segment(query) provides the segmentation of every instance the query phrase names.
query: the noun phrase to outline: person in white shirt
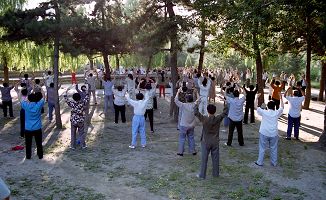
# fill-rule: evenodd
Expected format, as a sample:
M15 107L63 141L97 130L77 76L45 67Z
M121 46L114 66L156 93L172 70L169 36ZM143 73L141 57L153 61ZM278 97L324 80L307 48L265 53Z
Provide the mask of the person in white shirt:
M93 75L93 73L89 73L87 72L86 74L88 73L87 78L86 77L87 83L88 83L90 87L90 91L93 97L95 105L97 105L96 92L96 80L98 76L97 72L95 70L96 76Z
M289 104L288 122L287 135L286 139L291 141L292 127L294 127L294 136L297 141L299 138L299 128L300 124L301 110L302 102L304 101L305 97L304 91L302 91L301 87L298 87L298 88L301 92L302 96L299 97L299 92L300 91L296 90L293 92L293 96L290 96L289 92L290 88L290 86L284 94L284 97L288 100Z
M226 101L229 105L229 111L228 115L229 121L229 128L228 139L226 144L227 146L231 146L233 138L233 133L235 128L237 128L238 136L238 141L240 146L244 146L243 131L242 125L243 115L243 106L245 102L246 98L246 94L244 90L244 95L240 97L240 92L236 89L233 93L234 98L231 98L225 95ZM238 87L234 88L237 89L237 88Z
M126 97L126 98L130 105L134 107L134 115L132 121L132 140L131 144L128 148L134 149L136 145L137 141L136 141L138 133L139 132L140 133L141 141L141 145L144 149L146 146L146 141L145 124L145 120L144 115L146 111L147 101L148 103L149 97L148 92L145 93L145 98L144 100L144 95L141 93L136 94L136 100L132 100L127 92Z
M200 97L199 112L203 115L207 116L208 114L207 110L208 100L209 93L211 85L211 80L210 80L205 77L204 77L203 81L198 80L198 85L200 89L199 92Z
M125 113L126 109L125 102L126 104L126 100L125 96L127 89L127 87L125 86L117 86L117 88L115 89L113 84L112 89L114 96L114 103L115 117L115 121L116 125L118 123L119 113L121 113L121 117L122 123L125 123L126 121Z
M259 135L259 151L258 160L254 163L259 166L263 166L264 155L265 151L268 147L269 145L270 151L271 166L276 166L277 164L278 141L278 118L282 115L284 107L284 105L281 94L279 92L281 103L280 109L276 110L275 109L276 105L274 101L269 101L267 105L267 111L265 108L265 104L262 105L262 108L257 108L257 114L261 116L262 116L261 125L260 124ZM257 104L257 99L255 104L256 106Z

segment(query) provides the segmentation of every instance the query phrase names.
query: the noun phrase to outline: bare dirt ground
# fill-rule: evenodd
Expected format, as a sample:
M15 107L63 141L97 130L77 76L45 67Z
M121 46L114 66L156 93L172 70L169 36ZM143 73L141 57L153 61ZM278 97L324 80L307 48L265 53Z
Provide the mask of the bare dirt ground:
M245 147L239 147L235 136L232 148L222 145L226 142L227 132L221 132L220 151L220 178L212 178L210 159L206 180L199 180L194 176L199 172L200 153L199 138L202 131L199 122L195 129L196 141L196 148L199 154L195 156L187 154L183 157L177 156L178 134L175 125L168 114L169 108L168 99L158 98L159 109L154 112L155 134L149 133L149 124L147 124L147 136L148 146L144 148L128 149L131 138L131 129L130 124L132 111L130 106L127 110L127 124L113 124L113 113L105 117L102 113L102 96L99 90L100 105L91 107L91 121L88 130L88 149L84 150L69 150L70 134L70 125L69 121L70 109L62 103L64 130L56 130L53 123L48 123L45 114L43 118L45 155L43 160L39 160L34 152L31 160L25 160L25 151L10 151L11 147L25 143L19 137L19 118L11 119L0 118L0 175L10 187L13 199L21 200L82 199L86 200L97 199L235 199L326 199L326 161L325 150L319 148L316 144L323 127L323 112L325 104L320 102L312 102L311 109L302 111L302 124L300 130L300 141L288 141L280 138L279 149L279 166L273 168L269 164L269 151L266 152L264 167L257 167L253 162L257 159L258 151L258 131L260 123L260 118L256 116L256 124L244 125ZM280 136L284 136L287 124L286 120L288 105L286 105L285 114L279 121ZM15 116L19 116L19 105L15 101ZM222 104L217 102L218 112L222 110Z

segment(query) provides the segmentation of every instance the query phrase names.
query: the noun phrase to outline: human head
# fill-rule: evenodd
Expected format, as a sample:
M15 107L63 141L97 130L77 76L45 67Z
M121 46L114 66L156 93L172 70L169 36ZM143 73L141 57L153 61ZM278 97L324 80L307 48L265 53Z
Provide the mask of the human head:
M137 95L136 93L136 99L139 100L143 100L144 96L142 93L138 93Z
M38 84L36 85L40 84L40 79L35 79L35 84Z
M79 93L74 93L72 97L75 101L80 101L81 99L81 97Z
M207 110L210 115L214 115L216 111L216 106L212 104L210 104L207 106Z
M299 91L298 90L294 90L293 95L297 97L299 96Z
M123 87L121 86L117 86L117 90L120 91L124 90L123 89Z
M240 94L238 90L237 90L233 91L234 98L235 97L239 97Z
M276 86L280 85L280 82L279 81L275 81L275 85L278 85Z
M186 98L186 102L188 103L192 103L193 101L193 95L192 94L188 94L184 97Z
M4 82L3 85L3 87L9 87L9 84L6 82Z
M22 96L27 96L28 92L27 89L22 89L21 92Z
M132 74L128 74L129 79L133 80L133 75Z
M23 88L26 88L27 84L26 86L26 83L22 83L19 85Z
M250 85L249 88L251 91L254 90L254 86L252 85Z
M47 75L51 75L51 71L46 72L49 74Z
M187 89L189 89L185 86L182 87L182 92L187 92Z
M198 72L196 76L197 78L201 77L201 74L199 73Z
M81 90L85 92L86 90L86 85L82 85L81 88Z
M32 102L36 102L36 96L33 92L32 94L29 94L28 97L28 101Z
M267 108L273 110L275 110L276 105L274 101L272 100L267 103Z
M203 86L206 86L207 84L207 78L205 77L202 82Z
M147 90L151 90L152 88L151 84L149 83L148 82L145 86L146 91Z
M54 88L54 83L50 83L50 87L53 88Z
M24 77L27 81L28 78L28 74L24 74Z
M36 92L35 94L36 102L40 101L43 97L42 93L40 92Z
M90 72L89 77L92 77L94 75L91 73Z

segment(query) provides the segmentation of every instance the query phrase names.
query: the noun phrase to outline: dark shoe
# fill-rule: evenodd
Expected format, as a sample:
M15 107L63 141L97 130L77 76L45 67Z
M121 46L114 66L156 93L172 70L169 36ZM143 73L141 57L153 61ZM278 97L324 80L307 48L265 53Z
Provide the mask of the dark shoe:
M284 138L287 140L291 140L291 138L289 137Z
M244 144L239 144L239 146L244 146Z
M297 137L294 138L297 140L299 140L299 138Z
M262 167L264 165L260 165L255 161L254 163L258 166Z
M182 156L184 155L181 153L177 153L177 155Z
M196 154L197 156L197 152L195 152L191 154L195 156Z

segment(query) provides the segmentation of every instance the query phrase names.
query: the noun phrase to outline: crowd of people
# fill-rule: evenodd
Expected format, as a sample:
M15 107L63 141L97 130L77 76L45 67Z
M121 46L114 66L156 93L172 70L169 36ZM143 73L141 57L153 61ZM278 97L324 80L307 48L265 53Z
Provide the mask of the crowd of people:
M201 146L201 163L199 177L205 179L208 157L211 153L213 164L213 176L219 176L219 136L220 124L224 121L223 126L228 128L228 137L225 145L232 146L234 129L237 129L239 146L244 146L243 125L248 124L249 112L250 110L250 123L255 123L254 109L262 118L259 131L259 153L256 165L263 166L264 155L265 149L270 148L271 166L277 166L278 134L278 118L282 115L284 107L283 97L287 100L289 105L287 140L291 140L292 130L294 126L294 138L299 140L299 133L301 104L304 100L306 84L304 75L296 82L293 73L289 76L283 72L278 76L274 74L270 75L265 71L262 78L265 85L260 86L253 82L253 74L249 68L245 72L229 69L205 70L201 73L192 69L180 69L176 85L177 91L174 101L178 109L178 121L177 128L179 132L178 156L184 156L186 140L189 144L189 153L193 155L197 154L195 146L195 133L196 117L202 123ZM151 133L155 134L154 123L154 111L157 107L157 98L166 96L166 86L172 86L170 69L156 69L144 72L140 70L127 69L110 75L100 74L95 70L85 70L85 82L79 85L75 76L72 81L72 85L65 89L64 98L66 103L71 109L71 141L70 148L75 150L79 144L82 149L87 148L87 124L90 120L89 115L90 102L98 104L96 89L103 86L104 96L103 100L104 108L103 113L106 117L114 113L114 123L119 123L119 114L122 123L126 123L126 106L131 106L133 111L130 149L137 148L137 137L140 133L142 149L146 147L146 119L149 119ZM38 158L43 159L42 134L42 115L46 101L48 108L48 121L53 122L53 112L55 108L57 90L55 92L52 73L49 71L43 74L43 88L42 81L26 74L16 83L10 87L9 83L3 83L3 87L0 87L2 102L3 114L6 119L9 111L9 118L14 118L11 92L13 88L17 93L20 104L20 136L25 139L26 159L31 159L32 138L35 138ZM258 93L258 87L269 87L269 101L257 108L257 98L264 94ZM224 109L222 113L216 114L216 100L224 101ZM71 89L76 90L70 98L69 94ZM158 97L156 93L156 87L159 91Z

